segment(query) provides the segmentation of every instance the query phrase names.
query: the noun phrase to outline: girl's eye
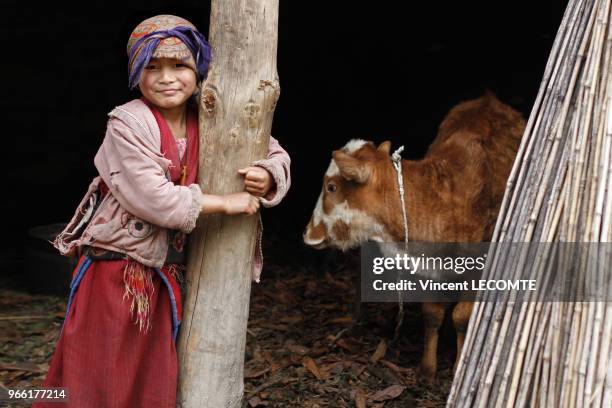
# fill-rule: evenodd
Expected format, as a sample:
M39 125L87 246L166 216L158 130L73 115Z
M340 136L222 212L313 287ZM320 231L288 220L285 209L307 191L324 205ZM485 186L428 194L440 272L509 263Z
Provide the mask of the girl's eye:
M326 190L330 193L334 193L336 191L337 187L335 184L331 183L330 183L326 186Z
M179 68L186 67L187 67L187 65L182 63L178 63L177 65L176 63L176 67L181 67Z
M154 65L147 65L145 68L145 69L150 70L152 70L158 68Z

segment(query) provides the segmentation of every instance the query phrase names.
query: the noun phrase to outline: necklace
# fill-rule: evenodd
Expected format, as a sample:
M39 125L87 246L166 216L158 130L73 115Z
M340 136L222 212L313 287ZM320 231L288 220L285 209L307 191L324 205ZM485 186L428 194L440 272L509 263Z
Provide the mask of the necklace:
M187 113L185 113L185 129L183 137L185 141L185 149L182 158L180 158L181 172L180 185L185 185L188 174L188 167L187 165L188 161L189 141L188 136Z

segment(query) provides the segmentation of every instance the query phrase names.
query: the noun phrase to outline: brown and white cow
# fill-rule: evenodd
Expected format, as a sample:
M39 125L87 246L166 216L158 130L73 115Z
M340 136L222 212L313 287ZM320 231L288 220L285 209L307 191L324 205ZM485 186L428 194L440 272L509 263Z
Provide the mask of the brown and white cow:
M441 124L436 138L423 159L416 161L402 160L402 168L405 190L405 203L409 224L409 236L411 240L429 242L483 242L491 239L507 180L526 124L521 114L498 100L493 94L489 93L480 98L460 103L451 109ZM396 172L390 157L390 142L386 141L376 147L371 141L351 140L341 149L333 152L331 162L323 180L323 188L303 237L306 244L316 248L335 247L344 250L357 247L366 240L385 242L402 242L404 235ZM442 323L447 305L439 303L422 303L425 331L424 351L421 362L421 374L431 380L436 376L438 331ZM472 307L470 302L461 302L453 307L452 317L457 333L457 362L460 355Z

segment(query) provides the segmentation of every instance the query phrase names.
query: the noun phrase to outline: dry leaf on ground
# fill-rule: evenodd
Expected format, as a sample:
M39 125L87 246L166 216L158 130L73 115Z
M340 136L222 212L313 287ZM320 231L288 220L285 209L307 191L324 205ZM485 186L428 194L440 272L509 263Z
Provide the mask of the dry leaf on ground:
M375 402L379 402L388 400L396 398L402 394L406 387L401 385L392 385L390 386L371 395L370 395L368 399Z
M370 360L373 364L379 361L385 355L387 348L387 347L386 343L384 339L381 339L375 351L371 357Z
M325 372L319 369L319 368L313 359L309 357L304 357L303 362L302 362L305 368L313 374L317 379L321 380L325 380L329 375Z

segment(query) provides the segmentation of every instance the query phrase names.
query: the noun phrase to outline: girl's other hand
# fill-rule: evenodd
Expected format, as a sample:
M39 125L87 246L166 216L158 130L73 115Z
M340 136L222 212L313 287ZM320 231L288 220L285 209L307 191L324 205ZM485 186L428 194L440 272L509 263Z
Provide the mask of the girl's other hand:
M266 195L272 186L273 180L271 174L266 169L256 166L249 166L238 170L238 174L245 176L245 183L246 191L257 197L262 197Z
M223 196L224 200L224 213L227 215L233 215L244 214L251 215L255 214L258 210L260 205L259 199L250 194L246 192L241 192Z

